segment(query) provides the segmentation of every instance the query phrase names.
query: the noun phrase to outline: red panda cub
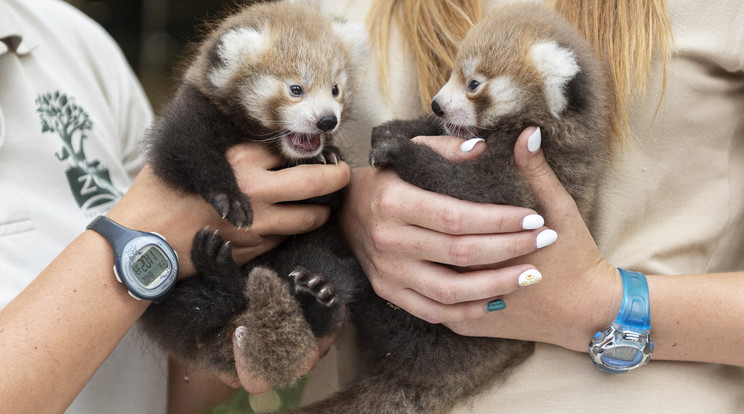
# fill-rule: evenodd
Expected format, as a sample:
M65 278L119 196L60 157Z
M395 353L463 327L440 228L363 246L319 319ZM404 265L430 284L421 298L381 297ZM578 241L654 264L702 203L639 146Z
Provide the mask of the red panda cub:
M234 226L251 226L253 219L252 203L241 191L225 154L228 147L247 140L265 142L291 166L296 164L337 162L340 154L334 143L353 116L353 99L358 79L357 66L366 50L364 27L332 19L305 4L282 1L245 6L216 25L199 45L194 58L186 70L175 96L152 126L147 137L147 156L156 174L172 186L184 191L199 194ZM142 331L164 350L187 363L227 373L235 373L231 336L237 326L246 326L251 333L243 344L247 369L272 384L289 384L307 371L307 359L317 348L317 339L337 332L346 318L346 304L351 298L356 281L365 276L347 251L331 221L318 231L297 236L240 268L233 262L230 248L216 232L200 231L193 240L192 259L198 275L180 282L164 303L150 306L141 319Z
M460 45L450 79L432 101L432 110L438 116L411 121L392 121L373 129L370 161L376 168L391 167L405 180L420 187L470 201L525 206L541 211L533 195L514 163L513 152L517 137L528 126L539 126L542 132L542 147L549 163L588 219L591 209L591 198L608 163L609 109L604 76L589 44L557 13L542 6L524 3L497 9L472 28ZM447 413L457 403L489 388L504 378L506 369L521 362L533 352L534 342L459 336L442 325L430 324L388 304L366 286L352 306L361 345L370 359L367 370L347 388L328 399L296 411L300 413L368 414L385 413ZM452 163L428 147L410 141L414 136L452 134L466 138L483 137L487 145L487 151L475 160Z

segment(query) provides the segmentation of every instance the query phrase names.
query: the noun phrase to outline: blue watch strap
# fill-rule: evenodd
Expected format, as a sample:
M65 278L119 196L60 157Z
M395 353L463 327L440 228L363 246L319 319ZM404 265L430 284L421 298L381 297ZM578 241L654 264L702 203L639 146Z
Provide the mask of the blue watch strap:
M644 330L650 330L650 306L648 286L645 276L641 273L618 268L622 277L623 283L623 302L619 313L615 321L618 324Z

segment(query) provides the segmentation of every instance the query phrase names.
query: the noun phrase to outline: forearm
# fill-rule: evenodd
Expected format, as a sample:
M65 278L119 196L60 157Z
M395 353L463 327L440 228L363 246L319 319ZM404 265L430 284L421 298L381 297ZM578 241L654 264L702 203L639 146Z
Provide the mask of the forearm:
M0 373L0 400L7 412L63 412L147 307L149 302L137 301L130 296L125 288L116 281L112 268L113 254L105 239L92 231L87 231L70 244L27 288L0 312Z
M670 360L717 363L744 366L744 358L740 351L740 345L744 340L744 329L740 323L744 314L744 272L732 273L669 276L647 275L650 301L651 331L655 346L652 360ZM573 298L549 303L553 306L570 307L559 310L555 320L547 320L544 329L535 330L528 327L510 336L520 339L531 339L550 343L580 352L587 352L588 343L594 333L607 327L620 311L621 295L613 295L622 291L620 283L612 285L612 292L606 288L611 284L602 282L573 294ZM536 318L548 315L548 309L538 309L530 317ZM597 278L597 282L614 280L609 278ZM494 336L499 334L498 326L492 330ZM526 309L511 309L525 314ZM522 320L524 315L516 315Z
M651 319L652 333L655 343L655 351L652 358L659 360L678 360L721 363L740 366L744 366L744 356L741 352L741 345L744 341L744 327L741 322L744 316L744 272L713 274L669 276L647 275L651 304Z

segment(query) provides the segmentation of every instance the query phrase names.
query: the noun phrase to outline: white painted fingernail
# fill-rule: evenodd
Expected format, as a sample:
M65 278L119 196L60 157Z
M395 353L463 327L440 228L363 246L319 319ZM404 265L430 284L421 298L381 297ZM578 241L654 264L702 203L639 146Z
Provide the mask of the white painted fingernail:
M538 127L528 139L527 144L528 151L531 153L534 153L538 151L541 145L541 131Z
M546 229L539 233L536 238L536 249L540 249L549 245L553 243L557 240L558 236L555 231L550 229Z
M539 283L542 279L542 274L536 269L530 269L520 274L518 278L518 283L520 287L528 286Z
M532 215L525 216L522 221L522 229L527 230L532 230L540 228L544 225L544 221L543 217L537 214L530 214Z
M486 141L482 138L472 138L460 144L460 148L461 152L470 152L478 142L482 142Z
M237 344L240 349L243 349L245 345L245 339L247 338L248 334L249 333L247 328L243 326L238 326L234 332L234 336Z

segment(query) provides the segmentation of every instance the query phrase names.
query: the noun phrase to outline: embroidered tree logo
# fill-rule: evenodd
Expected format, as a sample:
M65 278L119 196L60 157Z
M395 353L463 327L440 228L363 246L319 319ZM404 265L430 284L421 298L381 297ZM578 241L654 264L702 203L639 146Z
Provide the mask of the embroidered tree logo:
M111 184L109 172L107 168L101 166L98 160L88 161L84 151L84 143L87 138L86 131L92 130L93 124L87 113L70 98L58 91L53 93L40 94L36 100L37 110L41 119L42 133L56 133L62 141L63 145L61 150L55 154L58 160L69 163L66 173L70 187L79 206L84 209L88 209L114 201L121 197L122 193Z

